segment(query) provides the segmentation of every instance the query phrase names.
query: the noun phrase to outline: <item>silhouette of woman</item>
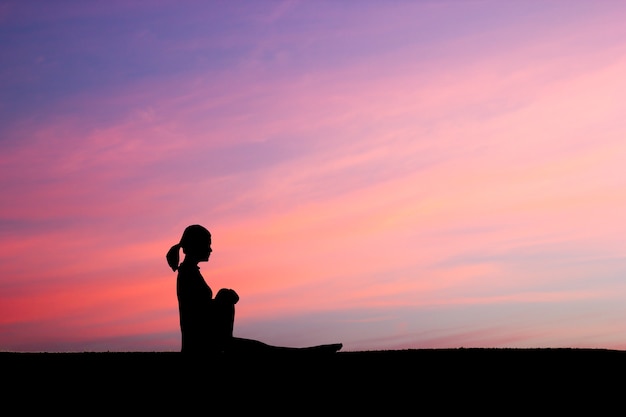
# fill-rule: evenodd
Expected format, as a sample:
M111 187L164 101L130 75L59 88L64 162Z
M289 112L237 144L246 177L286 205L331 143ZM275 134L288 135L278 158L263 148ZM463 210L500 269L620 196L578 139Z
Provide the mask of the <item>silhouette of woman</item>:
M174 272L178 271L177 280L177 293L182 344L180 352L187 353L254 352L303 351L326 352L335 352L341 349L342 344L321 345L302 348L282 347L270 345L256 340L233 337L235 305L239 300L238 294L232 289L220 289L214 299L212 290L200 273L199 262L207 262L212 252L210 231L198 224L188 226L184 231L179 243L171 247L166 256L167 262ZM179 265L179 254L181 248L185 255L184 260Z

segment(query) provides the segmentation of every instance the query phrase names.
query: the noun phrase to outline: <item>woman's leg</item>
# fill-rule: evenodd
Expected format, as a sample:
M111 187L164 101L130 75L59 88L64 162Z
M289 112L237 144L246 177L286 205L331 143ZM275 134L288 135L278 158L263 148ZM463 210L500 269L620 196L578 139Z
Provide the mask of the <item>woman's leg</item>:
M234 337L231 338L227 348L228 352L236 354L266 354L270 353L289 354L314 354L335 353L342 349L342 343L318 345L303 347L291 347L270 345L257 340Z
M235 304L238 302L239 298L235 291L228 289L220 289L217 294L213 302L213 330L214 334L212 336L214 339L219 350L225 350L233 337L233 333L235 314Z
M317 352L336 352L342 348L342 344L338 344L320 345L300 348L279 346L270 345L257 340L235 337L233 337L233 333L235 312L235 305L239 299L238 295L232 290L228 289L221 289L217 294L214 301L214 312L216 321L215 326L215 336L220 350L227 351L233 353L262 353Z

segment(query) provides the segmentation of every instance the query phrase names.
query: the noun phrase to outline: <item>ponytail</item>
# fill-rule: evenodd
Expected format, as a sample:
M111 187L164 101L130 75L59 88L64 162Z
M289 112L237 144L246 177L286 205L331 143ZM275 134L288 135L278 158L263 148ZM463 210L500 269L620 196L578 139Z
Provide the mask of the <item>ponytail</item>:
M178 270L179 264L179 252L181 247L180 243L172 246L169 250L166 255L166 257L168 264L172 269L174 271Z

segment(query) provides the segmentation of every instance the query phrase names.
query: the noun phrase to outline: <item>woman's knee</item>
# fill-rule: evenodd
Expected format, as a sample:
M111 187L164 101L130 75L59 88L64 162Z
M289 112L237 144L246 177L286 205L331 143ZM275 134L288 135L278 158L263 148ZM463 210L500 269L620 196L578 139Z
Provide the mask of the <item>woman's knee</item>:
M215 297L215 300L221 303L231 304L235 304L239 301L239 297L237 293L233 290L231 289L221 288L223 289L220 289Z

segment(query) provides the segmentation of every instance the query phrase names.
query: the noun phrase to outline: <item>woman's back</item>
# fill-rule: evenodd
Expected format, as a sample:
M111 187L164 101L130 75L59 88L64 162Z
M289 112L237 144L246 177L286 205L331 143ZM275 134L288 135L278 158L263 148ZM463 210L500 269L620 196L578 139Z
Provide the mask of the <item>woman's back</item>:
M179 307L179 313L182 342L181 352L205 352L211 348L211 317L212 291L202 276L197 265L183 263L179 266L177 281L177 295Z

